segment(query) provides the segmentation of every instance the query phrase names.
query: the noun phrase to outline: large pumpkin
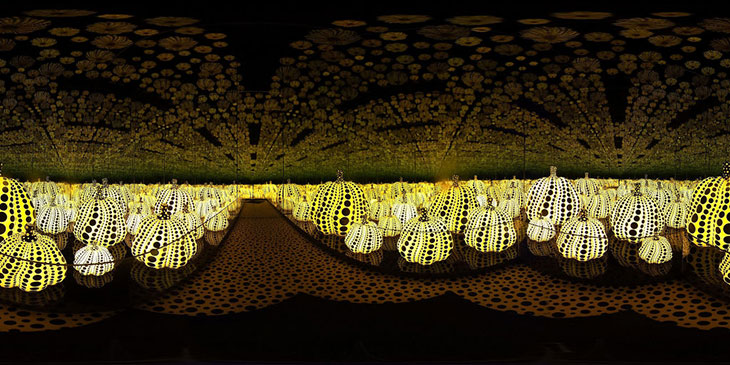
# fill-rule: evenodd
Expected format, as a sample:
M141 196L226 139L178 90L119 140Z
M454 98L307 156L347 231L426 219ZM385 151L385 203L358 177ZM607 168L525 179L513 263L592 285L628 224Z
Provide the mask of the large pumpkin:
M23 232L24 226L35 223L34 209L31 204L31 201L24 187L17 181L8 177L2 176L2 164L0 164L0 240L4 239L18 232Z
M154 269L170 268L175 269L185 266L197 251L197 246L194 235L189 230L185 223L177 218L172 216L170 210L167 206L161 206L162 212L158 216L153 215L146 218L140 225L139 232L131 247L132 255L147 266Z
M631 195L620 198L615 205L610 217L610 224L615 235L619 239L637 243L643 239L648 237L652 237L661 233L665 225L664 216L654 200L646 196L641 193L641 186L638 182L635 186L634 192Z
M17 232L0 242L0 286L7 288L18 288L27 292L37 292L63 281L67 270L66 261L55 241L48 237L37 233L30 224L25 227L24 232Z
M468 246L472 247L481 252L501 252L515 244L517 235L515 229L512 217L488 203L486 206L476 208L469 213L468 222L464 231L465 236L464 241Z
M557 168L554 166L550 166L550 176L538 179L529 190L528 197L527 215L530 220L536 220L545 217L550 220L553 225L560 225L577 215L581 208L580 198L575 188L571 182L565 178L556 176Z
M687 231L692 242L700 247L713 246L730 252L730 163L726 162L724 166L722 176L706 178L695 188L689 209L689 219L687 225Z
M425 209L421 209L420 215L415 219L413 219L404 225L401 235L397 243L397 248L400 254L406 261L423 265L429 265L441 261L446 260L449 256L453 247L453 239L446 226L443 222L437 219L430 218Z
M98 244L106 247L114 245L120 242L124 239L126 232L125 222L117 201L105 195L105 189L99 186L96 197L83 203L79 208L77 220L74 225L73 232L76 239L86 244Z
M342 171L337 171L337 180L333 182L328 182L321 186L316 195L312 203L313 215L313 221L319 230L326 235L336 235L345 236L354 222L368 212L369 205L362 190L357 184L343 180Z
M467 222L467 217L470 210L478 207L475 190L466 186L461 186L457 177L455 174L452 178L453 183L451 187L440 192L430 206L429 212L433 218L442 220L450 232L459 233L463 232Z

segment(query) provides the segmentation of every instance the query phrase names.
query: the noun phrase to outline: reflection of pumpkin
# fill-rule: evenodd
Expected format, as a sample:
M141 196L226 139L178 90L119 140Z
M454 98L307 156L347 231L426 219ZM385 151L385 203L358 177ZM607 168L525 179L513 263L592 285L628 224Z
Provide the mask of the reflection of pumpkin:
M604 274L607 268L607 261L604 257L597 259L583 262L571 259L559 259L559 263L560 265L568 276L580 279L593 279Z
M2 166L0 163L0 200L3 204L0 204L0 240L4 239L18 232L23 232L24 226L35 222L34 208L32 207L30 199L24 188L18 181L1 175L1 170Z
M40 291L48 287L59 283L64 280L66 272L66 261L55 241L48 237L35 232L33 227L27 226L24 233L16 233L0 242L0 265L3 269L0 273L0 286L7 288L18 288L24 291Z
M191 263L179 269L174 269L166 268L157 270L149 268L140 262L136 262L132 264L131 275L132 279L143 288L156 291L161 291L166 290L182 281L195 271L196 267L194 263Z
M80 285L84 287L91 288L100 288L104 286L113 281L113 272L109 272L105 274L100 276L88 275L83 275L77 271L73 273L74 280Z
M424 209L417 219L413 219L406 224L404 226L397 244L398 251L402 257L409 262L418 263L422 265L430 265L436 262L447 259L453 247L453 241L451 235L447 230L446 226L442 221L430 218Z
M695 189L689 209L690 214L687 226L687 230L693 243L701 247L710 246L717 247L726 252L730 251L730 205L728 201L730 197L730 163L726 162L723 169L722 177L712 177L704 179Z
M321 186L318 191L312 204L313 211L313 220L316 226L326 235L336 235L345 236L355 220L368 213L368 203L362 190L358 185L352 182L347 182L343 180L341 171L338 171L337 180L333 182L328 182Z

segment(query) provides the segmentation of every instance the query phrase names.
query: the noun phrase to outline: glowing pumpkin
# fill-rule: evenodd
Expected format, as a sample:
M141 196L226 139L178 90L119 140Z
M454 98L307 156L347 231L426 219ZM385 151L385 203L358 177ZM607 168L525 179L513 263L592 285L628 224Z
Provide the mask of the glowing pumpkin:
M139 232L131 246L132 254L137 260L154 269L170 268L175 269L185 266L197 251L197 245L194 237L188 230L184 222L172 216L170 209L166 206L161 206L162 212L158 216L152 215L148 217L141 223Z
M30 198L22 185L17 181L8 177L2 176L2 164L0 164L0 240L4 239L16 233L23 232L24 226L35 223L34 207L32 207Z
M433 218L442 220L450 232L458 233L462 233L467 223L467 217L470 210L476 208L478 204L474 190L465 186L460 186L458 176L454 175L452 178L452 186L444 191L441 191L430 206L429 212Z
M117 201L107 197L103 188L100 185L97 189L97 194L95 198L87 201L80 206L77 221L74 225L73 233L76 239L86 244L96 243L102 246L111 246L121 242L124 238L126 233L125 222L119 208Z
M312 203L313 213L313 221L319 230L326 235L336 235L345 236L356 219L364 214L368 213L369 205L361 188L356 184L352 182L347 182L343 180L342 171L338 170L337 175L337 180L333 182L328 182L321 186Z
M36 292L63 281L67 270L66 261L55 241L48 237L37 233L29 223L25 228L25 232L17 232L0 242L0 284L4 288L18 288L27 292Z
M645 238L655 236L662 232L665 225L664 217L654 200L642 194L640 184L636 184L632 195L620 198L615 205L610 217L610 224L615 235L619 239L635 243Z
M501 252L512 246L516 241L516 233L512 218L500 210L489 204L487 206L474 209L469 215L467 224L464 231L464 241L468 246L472 247L481 252Z
M442 221L436 219L430 218L425 209L422 209L418 218L410 220L403 228L401 235L397 243L397 248L400 254L407 262L416 263L423 265L431 265L440 261L446 260L449 256L453 247L453 239L446 226Z
M366 214L364 215L361 223L354 223L345 237L344 243L352 252L357 253L367 254L377 250L382 246L383 241L383 237L377 226L373 222L368 222Z
M716 247L724 251L730 251L730 162L725 162L722 176L706 178L695 188L689 209L690 214L687 226L687 231L693 243L702 247L711 246Z
M558 249L562 256L568 259L574 259L580 261L588 261L602 257L606 252L608 245L608 239L603 226L597 219L588 217L586 211L582 210L577 217L571 219L561 226L557 241Z
M571 182L565 178L556 176L557 168L554 166L550 166L550 176L539 179L530 188L528 196L527 216L531 220L539 219L545 217L550 220L553 225L561 225L566 221L578 215L581 208L579 195Z
M76 251L74 258L74 269L83 275L101 276L109 272L114 269L114 258L107 248L99 245L91 244L83 247Z

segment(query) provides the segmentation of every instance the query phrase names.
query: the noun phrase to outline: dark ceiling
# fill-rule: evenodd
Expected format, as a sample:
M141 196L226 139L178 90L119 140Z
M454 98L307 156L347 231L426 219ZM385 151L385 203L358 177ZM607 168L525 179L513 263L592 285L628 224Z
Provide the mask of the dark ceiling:
M489 177L546 175L548 165L557 165L562 175L638 176L693 177L717 173L730 145L727 96L730 89L730 11L721 10L721 4L607 2L600 4L510 2L496 6L483 2L432 4L421 2L359 2L343 6L305 2L247 2L233 6L229 1L132 3L74 3L74 10L49 11L58 7L47 3L14 3L0 12L0 157L9 175L34 179L48 175L60 180L100 178L153 181L176 178L198 181L328 180L339 167L355 180L434 179L456 174Z

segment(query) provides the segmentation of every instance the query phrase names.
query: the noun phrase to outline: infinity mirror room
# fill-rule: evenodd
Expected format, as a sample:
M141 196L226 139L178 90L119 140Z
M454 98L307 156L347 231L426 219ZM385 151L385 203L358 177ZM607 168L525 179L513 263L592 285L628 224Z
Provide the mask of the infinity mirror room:
M82 2L67 4L24 1L0 7L0 363L31 363L496 362L730 362L730 27L730 12L719 3L686 2L557 2L344 3L183 1L162 3Z

